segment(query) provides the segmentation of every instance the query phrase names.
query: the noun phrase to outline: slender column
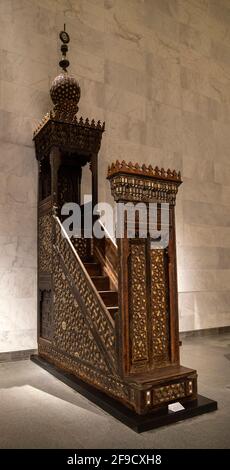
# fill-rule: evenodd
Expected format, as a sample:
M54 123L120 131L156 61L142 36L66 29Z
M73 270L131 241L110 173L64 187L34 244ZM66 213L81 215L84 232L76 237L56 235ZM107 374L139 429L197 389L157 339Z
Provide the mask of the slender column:
M50 155L51 175L51 189L52 205L55 206L58 204L58 172L61 162L61 153L59 148L54 146L51 150Z
M124 238L117 238L118 254L118 270L119 304L119 315L116 319L117 346L118 362L118 367L120 375L124 376L128 374L130 369L130 354L129 327L129 310L128 293L129 289L128 274L129 244L129 243L126 235Z
M94 211L94 207L97 205L98 201L98 157L96 153L95 152L92 156L90 166L92 174L92 208ZM96 218L96 217L95 215L93 218L93 222Z
M179 333L178 310L178 299L177 276L176 249L176 239L175 216L175 210L174 206L170 206L170 210L169 214L170 220L170 228L169 247L168 251L169 263L169 279L170 301L170 326L171 324L170 332L171 362L179 364Z

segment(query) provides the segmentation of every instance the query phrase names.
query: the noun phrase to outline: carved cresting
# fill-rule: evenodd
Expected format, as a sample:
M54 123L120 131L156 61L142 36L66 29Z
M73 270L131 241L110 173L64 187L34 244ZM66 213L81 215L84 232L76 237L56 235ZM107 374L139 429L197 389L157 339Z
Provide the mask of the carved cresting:
M37 128L34 134L34 138L36 149L36 155L39 160L49 156L52 146L58 146L63 151L69 151L76 152L76 148L80 152L95 153L99 152L101 141L101 137L104 130L104 122L102 125L99 120L96 124L93 119L90 123L88 119L83 120L82 116L79 120L75 118L69 122L67 117L65 121L59 122L57 117L54 112L51 111Z

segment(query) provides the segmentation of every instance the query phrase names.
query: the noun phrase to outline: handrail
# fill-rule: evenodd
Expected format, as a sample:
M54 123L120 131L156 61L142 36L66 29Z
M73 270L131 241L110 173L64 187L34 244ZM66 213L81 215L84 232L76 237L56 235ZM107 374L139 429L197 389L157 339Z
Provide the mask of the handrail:
M117 249L117 245L114 239L108 231L105 226L99 218L98 221L102 227L104 232L105 232L107 238L109 239L116 249Z
M61 235L69 247L76 263L75 267L79 269L80 273L83 277L86 284L90 291L89 293L86 293L85 287L80 293L81 286L75 282L76 287L80 294L87 311L89 310L86 303L90 301L91 310L89 313L89 319L94 328L98 336L105 353L109 356L110 362L114 369L116 363L115 358L115 322L109 314L105 305L94 285L82 261L74 247L67 233L61 223L60 219L55 215L53 215L55 221L60 231ZM66 270L68 267L66 261L64 259ZM63 257L59 249L59 255Z
M118 290L118 274L117 270L118 258L118 249L117 245L112 237L102 222L98 219L100 225L104 231L105 236L99 239L94 237L94 254L101 264L102 264L104 272L108 275L115 290Z

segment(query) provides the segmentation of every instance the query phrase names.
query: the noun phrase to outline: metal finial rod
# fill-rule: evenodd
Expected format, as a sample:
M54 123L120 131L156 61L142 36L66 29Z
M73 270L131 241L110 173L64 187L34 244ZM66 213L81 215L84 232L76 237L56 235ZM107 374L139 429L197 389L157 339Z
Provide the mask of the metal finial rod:
M70 39L70 38L67 32L66 31L66 26L64 23L64 30L60 32L59 36L63 44L61 46L62 58L59 63L60 67L66 72L69 65L69 61L66 57L67 51L68 53L68 48L67 44L69 43Z

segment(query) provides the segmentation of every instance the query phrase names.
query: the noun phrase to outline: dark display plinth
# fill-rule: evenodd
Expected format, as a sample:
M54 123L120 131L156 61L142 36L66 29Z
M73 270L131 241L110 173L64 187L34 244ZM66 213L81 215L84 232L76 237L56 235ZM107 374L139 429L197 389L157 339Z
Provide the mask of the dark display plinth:
M92 387L70 373L61 371L53 365L36 355L32 355L31 360L38 365L69 386L97 405L130 428L139 433L163 426L200 415L206 413L217 410L217 402L209 399L198 394L197 400L184 404L185 409L177 412L170 412L167 408L159 410L147 415L140 415L130 410L120 403L102 392Z

